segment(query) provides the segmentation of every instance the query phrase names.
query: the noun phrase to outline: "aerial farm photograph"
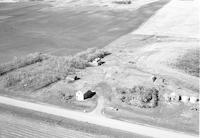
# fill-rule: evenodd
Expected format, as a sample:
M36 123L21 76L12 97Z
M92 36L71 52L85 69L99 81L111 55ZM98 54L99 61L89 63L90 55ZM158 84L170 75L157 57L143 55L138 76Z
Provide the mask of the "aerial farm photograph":
M199 138L199 126L200 54L200 0L195 0L0 0L0 138Z

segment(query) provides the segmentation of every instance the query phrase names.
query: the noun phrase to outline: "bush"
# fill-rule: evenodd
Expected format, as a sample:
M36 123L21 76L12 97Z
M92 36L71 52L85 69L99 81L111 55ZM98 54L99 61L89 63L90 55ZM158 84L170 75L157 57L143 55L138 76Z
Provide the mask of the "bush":
M72 58L70 62L68 63L70 63L70 67L72 68L79 69L84 69L88 66L90 65L88 64L87 60L84 60L78 57L79 58Z
M120 1L115 1L112 3L121 4L131 4L132 3L131 0L122 0Z
M83 60L87 60L85 61L90 62L92 61L96 58L103 58L111 53L108 52L106 51L99 49L101 50L94 48L89 48L89 49L83 52L79 53L76 55L74 56L78 58L78 57Z
M20 74L15 74L11 75L7 75L6 77L4 77L3 81L4 85L3 83L4 87L8 87L15 86L19 81L20 83L21 79L19 75ZM17 77L17 75L18 75L18 76Z
M68 102L74 98L75 96L75 92L74 92L70 89L66 89L63 91L61 90L56 92L59 94L60 99L62 99L64 103L65 102Z
M123 88L117 89L117 94L121 95L119 97L121 101L122 102L123 102L129 105L132 105L143 108L152 108L157 106L158 102L158 90L154 88L148 88L141 86L136 86L131 89L125 88Z

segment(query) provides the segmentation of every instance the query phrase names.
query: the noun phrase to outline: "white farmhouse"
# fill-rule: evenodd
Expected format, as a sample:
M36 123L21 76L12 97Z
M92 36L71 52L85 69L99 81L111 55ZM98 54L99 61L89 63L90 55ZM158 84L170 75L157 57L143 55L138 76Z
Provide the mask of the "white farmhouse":
M84 93L81 91L77 91L76 94L76 100L79 101L83 101L84 99Z
M80 91L80 90L76 92L76 100L79 101L84 101L86 99L91 98L97 93L90 90L84 91Z

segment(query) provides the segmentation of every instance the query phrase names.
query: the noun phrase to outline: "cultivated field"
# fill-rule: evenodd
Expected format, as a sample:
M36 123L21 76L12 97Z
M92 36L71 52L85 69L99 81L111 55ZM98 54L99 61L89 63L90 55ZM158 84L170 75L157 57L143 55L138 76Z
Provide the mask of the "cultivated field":
M66 137L72 138L76 137L91 138L120 138L124 136L128 138L136 137L139 138L145 138L145 137L112 129L108 128L105 128L98 126L77 121L59 117L54 116L31 111L26 111L22 109L18 108L4 105L0 105L0 123L1 127L0 132L1 137L8 137L33 138L37 137L38 138L55 137L62 138L68 136Z
M0 94L5 96L21 98L30 101L48 103L66 108L83 112L89 112L88 115L109 117L133 123L139 123L166 128L193 134L199 134L199 43L200 39L196 30L198 24L195 17L197 13L192 11L197 8L196 1L189 1L171 0L165 7L161 9L154 15L154 12L168 2L163 0L147 4L139 8L134 8L130 11L130 7L125 10L113 9L109 6L106 8L92 4L88 7L81 1L80 11L72 9L77 6L76 2L69 6L58 1L51 3L58 5L51 8L52 16L45 12L49 11L48 7L39 12L45 13L44 17L34 13L34 18L27 19L28 14L14 20L7 18L0 24L0 33L1 49L5 50L2 55L6 59L0 66ZM96 95L83 101L76 100L76 92L80 90L83 91L93 90ZM14 55L8 51L13 48L16 55L24 55L5 63ZM36 50L44 52L25 55ZM189 16L190 20L185 20L185 15ZM71 10L65 11L66 6ZM153 15L147 22L144 21ZM14 30L19 27L21 31ZM59 7L59 12L54 10ZM176 20L176 25L172 20ZM23 49L18 51L17 48Z
M120 11L113 9L109 9L103 6L92 5L82 6L79 3L79 8L75 7L71 7L59 8L53 7L47 2L36 1L34 2L7 3L0 3L0 64L11 60L15 57L20 57L27 54L32 53L38 52L51 53L55 55L64 56L74 55L76 53L87 49L88 48L96 47L101 48L107 45L111 42L120 37L136 29L144 22L148 19L159 9L168 1L163 1L154 1L144 4L139 5L131 11L125 9Z

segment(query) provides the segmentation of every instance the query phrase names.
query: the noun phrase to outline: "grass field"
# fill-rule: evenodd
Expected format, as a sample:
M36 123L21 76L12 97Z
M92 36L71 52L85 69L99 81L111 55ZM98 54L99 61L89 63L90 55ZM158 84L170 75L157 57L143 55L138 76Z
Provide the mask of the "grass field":
M200 61L200 50L198 49L194 49L190 50L182 56L178 58L176 63L172 65L175 67L181 70L182 70L187 73L194 76L198 77L200 76L199 71L200 73L199 59Z

